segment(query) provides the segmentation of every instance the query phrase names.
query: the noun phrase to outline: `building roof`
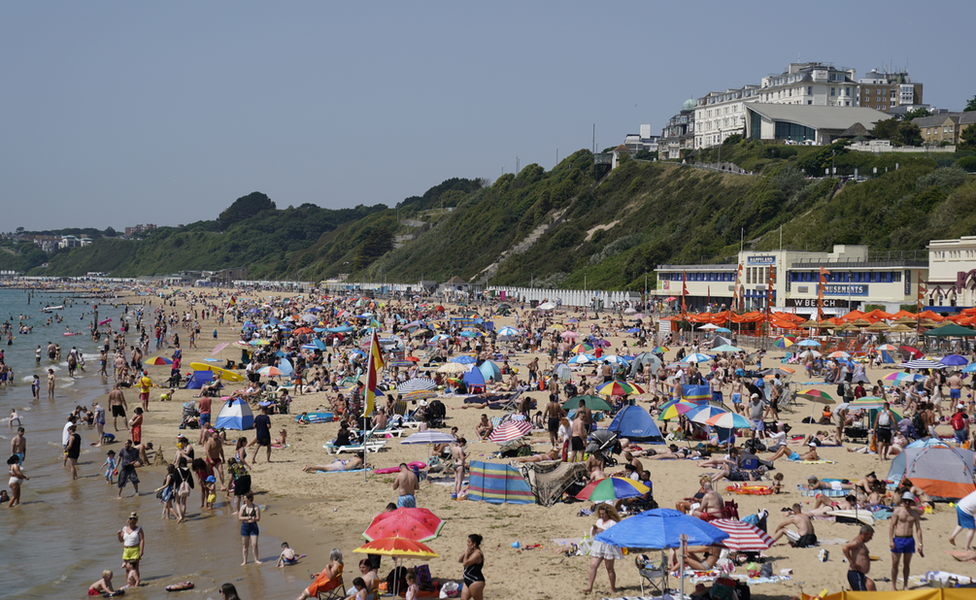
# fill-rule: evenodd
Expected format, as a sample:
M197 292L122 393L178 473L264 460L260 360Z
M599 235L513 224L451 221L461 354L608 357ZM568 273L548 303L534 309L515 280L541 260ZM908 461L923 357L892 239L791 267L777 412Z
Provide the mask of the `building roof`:
M852 125L839 135L840 138L855 138L859 137L868 138L875 138L868 129L859 122Z
M912 123L921 128L928 127L940 126L948 120L950 120L954 123L958 123L961 113L942 113L926 117L920 117L912 120Z
M756 103L746 103L747 110L752 111L770 120L792 122L816 129L822 129L845 130L855 123L860 123L873 126L876 122L891 118L891 116L883 112L864 107L845 107L775 104Z
M967 112L963 112L959 117L958 123L961 125L967 125L971 124L976 123L976 111L969 111Z

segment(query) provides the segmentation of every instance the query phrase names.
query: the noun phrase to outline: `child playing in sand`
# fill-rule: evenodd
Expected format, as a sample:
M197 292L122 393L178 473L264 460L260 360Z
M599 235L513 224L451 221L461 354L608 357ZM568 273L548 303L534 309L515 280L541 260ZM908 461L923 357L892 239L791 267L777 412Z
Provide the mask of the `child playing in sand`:
M295 551L291 548L287 542L283 542L281 545L282 550L276 566L280 568L287 565L293 565L298 563L299 558Z
M206 499L204 508L213 509L216 501L215 486L216 481L215 477L212 475L207 477L203 483L204 492Z
M112 484L114 475L116 470L116 460L115 458L116 454L114 450L109 450L107 454L107 460L103 463L102 468L105 468L105 476L107 483Z
M11 408L10 411L10 416L8 422L8 428L12 429L15 421L16 421L18 427L21 426L21 421L15 409Z
M110 595L114 595L116 592L113 587L111 581L114 573L110 570L104 570L102 573L102 578L91 585L88 590L88 596Z

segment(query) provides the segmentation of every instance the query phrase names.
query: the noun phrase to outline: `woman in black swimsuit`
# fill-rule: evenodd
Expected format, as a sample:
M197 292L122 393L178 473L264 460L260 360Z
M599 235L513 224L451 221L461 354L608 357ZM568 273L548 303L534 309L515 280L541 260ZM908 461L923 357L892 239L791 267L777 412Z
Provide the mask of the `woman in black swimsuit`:
M483 537L477 534L470 534L468 538L466 550L458 560L464 566L463 579L464 584L461 595L461 600L482 600L485 587L485 580L482 570L484 563L484 556L480 548Z

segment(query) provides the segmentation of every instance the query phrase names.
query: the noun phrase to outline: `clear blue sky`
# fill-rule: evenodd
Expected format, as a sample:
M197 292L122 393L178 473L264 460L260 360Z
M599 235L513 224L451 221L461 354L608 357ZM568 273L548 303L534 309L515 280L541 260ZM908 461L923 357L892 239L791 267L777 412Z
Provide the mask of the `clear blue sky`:
M256 190L266 193L281 207L311 203L334 208L382 203L391 206L450 177L492 178L534 162L550 170L557 158L590 146L594 123L598 149L616 144L648 122L656 134L687 98L758 81L798 58L857 68L859 77L872 68L907 66L913 78L924 83L924 102L958 111L976 92L973 40L964 33L976 20L976 4L970 0L921 3L816 2L479 2L22 2L0 1L0 115L0 202L4 219L0 230L123 226L149 222L170 225L214 218L237 198Z

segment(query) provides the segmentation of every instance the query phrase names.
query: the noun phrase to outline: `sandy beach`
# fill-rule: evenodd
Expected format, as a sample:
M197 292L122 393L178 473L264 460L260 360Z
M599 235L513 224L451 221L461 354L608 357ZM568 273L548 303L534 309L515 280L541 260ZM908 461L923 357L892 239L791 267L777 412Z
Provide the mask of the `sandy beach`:
M306 584L308 571L318 572L327 562L330 548L340 547L350 568L362 557L351 551L363 543L362 532L387 503L396 501L392 475L353 473L304 473L302 466L333 461L321 446L336 435L337 423L298 425L294 417L304 411L327 410L332 393L295 395L290 415L272 415L272 434L286 427L289 447L272 451L272 464L265 464L263 450L251 474L257 503L267 506L261 525L272 535L287 542L307 556L298 567L288 567L282 590L274 598L295 598ZM447 522L440 537L428 544L441 556L427 561L435 578L460 580L461 566L457 563L469 533L480 533L484 538L486 598L585 598L589 558L567 557L553 539L582 537L597 518L577 514L590 503L557 504L549 509L538 505L499 505L451 499L452 486L426 480L417 496L418 506L428 508ZM884 479L890 463L879 461L876 455L852 453L841 447L823 447L819 454L836 464L800 464L776 460L776 471L785 475L784 493L772 496L735 496L741 516L766 508L771 532L782 519L781 509L798 501L806 507L811 498L801 497L796 488L809 475L859 479L872 470ZM803 592L838 591L847 588L846 569L840 545L825 545L830 555L825 564L817 560L818 549L795 549L781 543L765 552L773 561L773 573L792 568L792 581L752 586L752 594L767 597L793 597ZM183 403L195 398L198 390L177 390L173 402L158 401L163 388L153 388L143 436L171 459L178 433L184 433L196 444L198 430L179 430ZM964 573L969 570L942 552L951 548L946 539L955 524L955 512L945 504L937 504L934 514L924 516L925 557L915 556L911 571L914 575L940 569ZM655 498L661 507L673 507L677 501L698 491L698 478L705 472L690 460L643 462L653 477ZM476 440L475 427L482 413L501 417L501 411L457 410L464 398L446 396L447 427L456 427L468 440L472 460L487 460L499 445ZM379 468L425 459L425 446L402 446L394 437L379 454L368 454L368 461ZM881 559L872 563L871 576L878 580L889 577L888 522L876 523L877 535L868 548ZM617 597L640 595L640 583L631 555L617 562ZM202 321L198 350L183 345L184 366L211 356L214 319ZM822 541L848 541L857 534L857 526L816 520L816 533ZM799 422L814 408L801 398L794 411L781 413L781 419L793 426L792 435L812 433L825 427ZM239 340L239 324L228 322L218 328L218 342ZM594 597L611 596L603 567L596 578ZM534 450L549 450L548 435L538 430L532 436ZM150 376L159 384L168 376L168 367L150 367ZM523 367L535 356L524 352L511 359L512 367ZM496 327L516 324L513 317L494 317ZM773 366L784 352L773 350L764 361ZM531 392L541 410L546 400L545 392ZM870 381L882 378L889 370L869 370ZM248 566L241 570L273 571L274 565ZM138 402L135 389L126 392L130 408ZM540 548L518 551L511 547L516 540L523 547L539 544ZM625 336L609 335L614 348L619 348ZM394 565L385 558L380 574L383 578ZM579 331L587 331L595 319L579 322ZM799 369L792 381L802 384L805 377ZM229 348L220 356L227 358L240 352ZM833 386L806 386L834 393ZM723 481L716 488L728 500ZM952 433L949 425L941 425L940 433ZM890 583L879 581L879 589L890 589ZM170 357L172 348L155 354ZM183 311L180 301L169 310ZM557 321L577 314L558 314ZM677 347L672 347L666 358L672 359ZM547 364L549 357L540 355L540 364ZM198 511L191 500L190 514ZM253 430L243 434L253 440ZM405 565L421 564L407 559ZM228 384L231 391L241 384Z

